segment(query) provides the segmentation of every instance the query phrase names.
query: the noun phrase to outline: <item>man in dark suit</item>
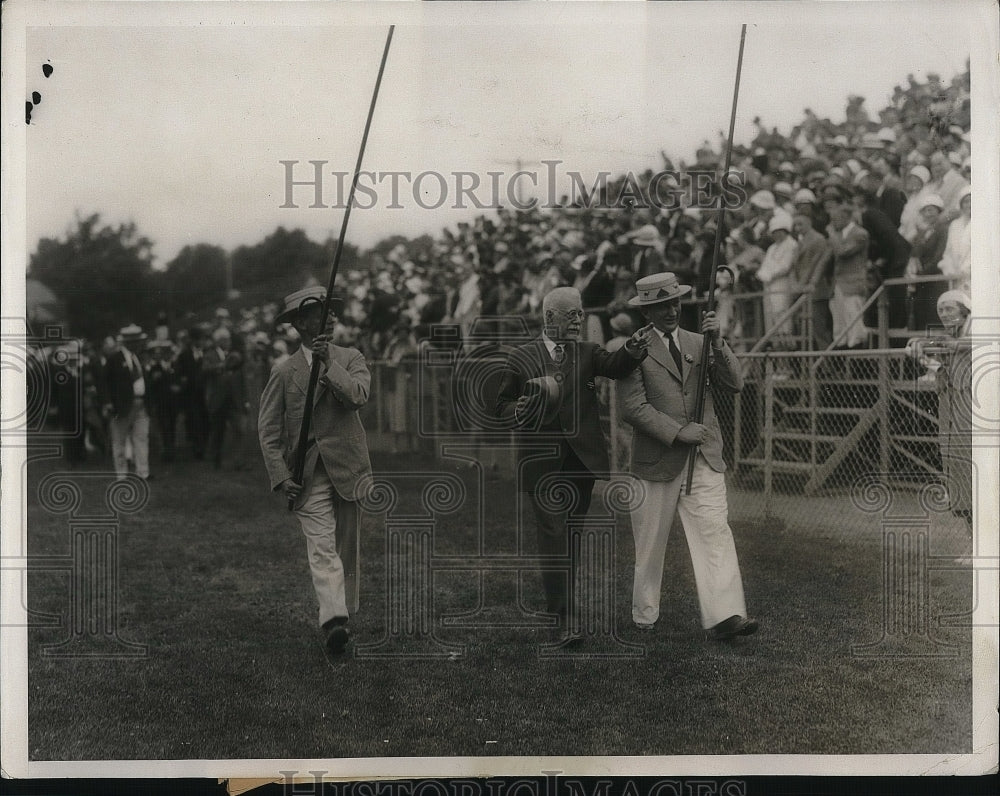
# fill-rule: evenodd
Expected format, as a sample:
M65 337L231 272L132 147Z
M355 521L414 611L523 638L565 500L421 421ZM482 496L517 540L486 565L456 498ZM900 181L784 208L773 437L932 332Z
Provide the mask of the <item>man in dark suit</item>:
M232 335L224 325L213 330L212 337L213 345L205 350L203 360L203 369L205 376L205 403L209 422L208 453L216 469L222 468L222 451L226 428L230 427L238 438L241 428L239 415L244 414L248 408L244 379L242 355L232 349Z
M111 417L110 424L114 465L118 479L124 479L129 472L126 444L131 444L137 476L145 480L150 477L149 464L149 418L146 407L147 385L139 355L147 337L137 325L133 324L120 329L121 346L108 356L104 375L106 388L104 394L108 402L104 408Z
M582 641L573 600L576 562L572 560L569 525L588 513L595 478L607 478L610 468L607 442L599 423L599 414L595 376L619 379L632 372L644 358L652 328L645 327L633 334L615 354L579 339L584 317L580 292L573 288L563 287L550 291L543 299L544 332L540 337L511 351L506 364L496 404L496 416L508 420L516 431L518 490L529 495L535 516L540 557L570 557L568 579L564 566L559 570L541 569L548 613L556 615L565 644L574 645ZM538 449L550 446L548 455Z
M188 338L177 357L177 374L181 390L180 399L184 420L186 435L195 459L200 460L204 458L207 439L208 422L205 401L205 376L203 368L204 331L196 326L190 329Z
M877 196L863 189L856 190L853 198L856 212L870 239L868 256L873 268L869 273L873 290L886 280L903 277L910 257L911 245L899 232L898 228L878 206ZM890 329L906 328L908 319L906 285L894 285L886 288L888 308L888 324ZM878 306L873 304L866 315L866 324L872 328L878 328Z
M824 350L832 343L833 337L829 302L833 293L833 253L828 240L813 228L813 215L805 209L796 212L793 218L793 229L798 239L798 245L792 267L796 290L804 292L811 288L812 333L815 350Z
M158 429L162 440L162 457L164 462L174 461L176 420L178 411L178 396L180 388L174 368L172 343L167 339L153 340L148 347L151 358L145 372L150 400L157 422Z
M702 328L712 341L706 377L702 370L703 335L679 328L681 298L691 290L669 272L641 279L636 283L637 295L629 303L643 312L655 328L649 354L638 369L617 384L622 416L634 428L631 470L642 486L643 499L632 511L632 526L636 549L632 617L639 629L652 629L660 614L660 595L667 538L676 512L680 514L692 560L703 627L717 640L756 632L757 622L747 617L742 581L728 515L721 430L713 407L712 389L706 390L702 422L694 421L698 380L705 377L715 386L736 394L743 388L739 360L721 337L715 312L704 313ZM684 494L692 449L695 448L691 495Z

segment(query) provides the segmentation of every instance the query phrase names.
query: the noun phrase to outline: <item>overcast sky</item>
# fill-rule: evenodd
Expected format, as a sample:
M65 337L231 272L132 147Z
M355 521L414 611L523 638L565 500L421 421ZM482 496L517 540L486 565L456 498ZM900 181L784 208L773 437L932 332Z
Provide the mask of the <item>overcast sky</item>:
M935 70L947 81L965 65L979 22L959 20L955 4L786 4L775 15L770 5L632 4L554 6L529 11L519 4L499 4L479 13L445 4L424 4L418 11L386 4L374 14L348 16L330 4L306 17L289 4L277 3L266 13L228 24L156 26L149 13L116 20L130 25L30 27L26 37L28 88L43 94L27 130L27 248L33 252L40 237L63 235L78 214L100 213L109 221L133 220L154 243L158 265L166 264L187 243L253 244L279 226L304 228L317 241L339 230L342 210L310 207L312 188L295 188L298 209L280 208L285 199L285 160L298 160L295 179L311 178L310 160L324 160L324 202L335 203L337 183L331 173L353 169L388 21L398 22L365 159L367 170L454 172L514 171L518 159L534 169L542 159L558 159L583 174L658 166L660 149L675 158L692 159L696 146L728 125L741 20L749 22L736 139L747 142L755 114L786 133L807 108L840 121L848 94L862 94L872 116L888 101L894 85ZM388 182L381 183L376 209L352 212L348 240L365 247L393 233L434 232L474 211L422 210L402 180L398 209L391 209ZM425 180L425 202L434 202L439 184ZM40 72L43 62L55 68L47 80Z

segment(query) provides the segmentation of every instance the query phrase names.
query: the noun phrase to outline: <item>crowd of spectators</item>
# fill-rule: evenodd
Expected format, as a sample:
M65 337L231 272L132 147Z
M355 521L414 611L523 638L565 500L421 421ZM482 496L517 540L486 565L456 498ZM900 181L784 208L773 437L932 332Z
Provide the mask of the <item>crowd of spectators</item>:
M867 346L877 307L863 308L883 280L910 277L910 283L886 287L890 328L918 331L937 321L937 298L949 288L970 292L971 232L969 68L946 84L935 74L896 87L890 104L871 117L861 97L849 97L844 119L836 123L805 110L803 120L785 135L756 122L758 132L749 146L734 145L731 172L748 199L726 213L716 297L723 332L735 350L746 350L765 335L770 348ZM722 179L724 144L703 144L691 163L663 161L670 178L652 170L612 180L589 202L565 199L556 207L500 208L443 231L428 245L401 243L385 254L367 254L368 268L343 273L336 286L346 305L333 334L338 343L359 347L370 361L398 363L417 354L419 342L441 328L467 343L505 331L504 320L521 315L528 327L537 321L543 295L556 286L577 286L590 313L585 335L601 343L630 333L636 323L627 305L639 277L669 269L694 288L685 308L687 325L693 329L711 282L717 211L693 202L696 171ZM247 424L271 367L293 353L300 343L293 327L274 324L277 303L232 311L220 307L211 323L161 321L149 340L144 364L150 385L151 416L166 460L173 456L179 417L193 455L220 463L224 438L235 452L252 433ZM83 407L63 406L60 415L83 417L88 432L69 453L71 458L108 447L101 369L117 343L113 337L68 350L50 370L64 372L53 406L70 401L77 383L82 384ZM658 181L677 191L679 207L660 207L633 201ZM223 365L207 376L203 359L211 349ZM802 311L790 318L789 310L797 301Z
M936 297L950 287L968 291L971 275L969 74L967 70L945 85L937 74L896 87L890 104L871 117L861 97L849 97L844 119L836 123L805 110L803 120L786 135L760 125L750 146L735 146L731 165L749 200L727 212L721 261L728 269L716 283L725 333L735 348L748 348L768 330L770 346L855 347L869 344L868 330L878 326L874 304L859 318L864 303L885 279L925 278L887 288L890 328L916 330L936 321ZM637 277L669 269L694 288L688 320L694 322L710 283L717 213L694 202L694 172L721 174L724 146L705 143L692 164L663 162L681 202L674 209L632 202L635 186L642 197L663 176L651 170L610 181L596 202L564 201L562 206L518 210L503 208L442 231L428 251L412 252L403 243L373 264L370 272L349 272L343 289L349 301L343 324L345 337L359 343L370 358L393 360L412 352L433 324L455 324L467 340L479 318L536 315L543 295L554 286L573 285L582 291L585 307L596 312L587 333L603 342L614 336L609 320L625 311ZM806 291L811 293L812 341L797 319L776 320ZM846 247L828 243L846 238Z

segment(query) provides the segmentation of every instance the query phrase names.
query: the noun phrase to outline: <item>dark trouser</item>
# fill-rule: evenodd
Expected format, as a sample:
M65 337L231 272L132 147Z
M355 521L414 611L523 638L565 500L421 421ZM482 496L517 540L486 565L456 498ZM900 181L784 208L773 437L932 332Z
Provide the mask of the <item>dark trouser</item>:
M554 567L547 567L544 562L540 565L542 581L546 596L546 611L556 615L561 626L565 627L568 619L575 616L575 595L577 560L577 552L570 526L588 514L595 478L569 449L564 455L562 466L559 473L542 481L531 494L536 523L539 558L553 558Z
M202 398L197 395L188 395L185 401L184 409L186 434L195 458L204 458L208 426L207 412Z
M937 282L919 283L914 287L913 300L914 330L920 332L940 326L940 321L937 311L937 300L947 289L947 282Z
M207 448L208 456L216 466L221 466L223 442L226 426L233 421L233 413L229 407L225 407L219 410L209 413L209 426Z
M173 405L168 407L158 407L156 415L158 428L162 437L163 449L163 460L169 462L173 461L175 456L175 442L177 411Z
M813 338L816 350L825 350L833 342L832 318L829 306L829 297L821 299L813 299L812 307Z

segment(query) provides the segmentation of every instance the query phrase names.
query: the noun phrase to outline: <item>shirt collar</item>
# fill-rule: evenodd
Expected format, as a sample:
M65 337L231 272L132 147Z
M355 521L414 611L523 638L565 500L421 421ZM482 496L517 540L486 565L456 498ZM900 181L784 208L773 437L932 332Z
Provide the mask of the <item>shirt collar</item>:
M310 368L312 367L312 353L311 349L303 343L300 344L300 348L306 361L307 366Z
M542 339L550 356L553 356L555 348L558 345L560 345L547 336L543 331L542 335Z
M841 232L841 235L846 236L854 229L858 228L857 227L856 223L851 219Z
M679 337L678 335L680 326L677 326L670 335L668 335L656 327L653 328L659 335L665 346L669 345L667 340L668 336L672 338L675 344L679 349Z

